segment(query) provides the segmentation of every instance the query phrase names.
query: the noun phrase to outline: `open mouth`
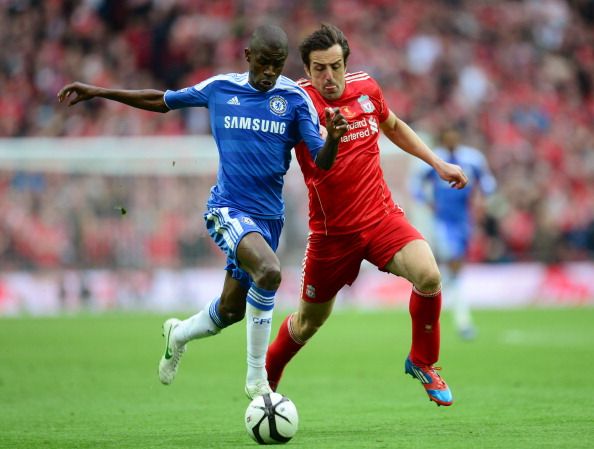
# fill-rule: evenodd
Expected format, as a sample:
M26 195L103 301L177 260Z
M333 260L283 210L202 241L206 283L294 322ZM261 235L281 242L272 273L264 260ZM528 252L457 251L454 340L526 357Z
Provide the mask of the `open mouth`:
M274 84L273 81L269 80L261 80L259 84L263 87L267 89L271 88Z

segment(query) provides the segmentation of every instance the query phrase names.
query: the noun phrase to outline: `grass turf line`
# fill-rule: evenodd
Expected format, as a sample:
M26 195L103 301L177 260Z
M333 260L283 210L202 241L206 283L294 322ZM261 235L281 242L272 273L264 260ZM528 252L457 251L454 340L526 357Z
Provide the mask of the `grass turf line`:
M442 322L442 373L452 389L456 403L451 408L437 407L429 402L419 382L403 374L403 363L410 344L410 319L405 311L358 312L338 311L289 366L279 389L296 403L300 416L300 429L288 447L308 449L421 448L594 448L594 385L589 378L594 370L594 308L549 310L484 311L476 314L480 337L472 343L458 340L445 313ZM0 319L0 448L22 449L59 448L143 448L252 448L257 446L245 433L242 417L248 402L243 393L245 369L245 325L240 323L209 339L190 343L173 386L161 386L156 371L162 348L160 325L165 317L152 315L103 315L34 319ZM275 314L275 325L281 322L284 312Z

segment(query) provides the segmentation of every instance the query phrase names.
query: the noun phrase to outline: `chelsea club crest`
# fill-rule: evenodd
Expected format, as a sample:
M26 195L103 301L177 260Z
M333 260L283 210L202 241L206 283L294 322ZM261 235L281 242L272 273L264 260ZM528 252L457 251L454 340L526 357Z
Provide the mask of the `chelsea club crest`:
M287 103L286 99L280 96L273 96L269 101L269 107L271 111L272 112L277 115L280 116L284 115L287 109Z

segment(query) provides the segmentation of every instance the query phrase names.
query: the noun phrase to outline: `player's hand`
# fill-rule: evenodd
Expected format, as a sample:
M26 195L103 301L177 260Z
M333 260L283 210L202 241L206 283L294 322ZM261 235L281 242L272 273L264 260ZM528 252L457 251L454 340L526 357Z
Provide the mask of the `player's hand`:
M442 161L442 163L435 167L437 172L441 178L449 183L452 188L461 189L465 187L468 182L468 179L462 168L460 166Z
M68 100L74 93L75 96L68 101L68 106L74 105L82 101L88 100L96 96L96 88L97 87L78 82L74 82L67 85L62 88L57 94L58 100L61 104L64 100Z
M338 140L345 134L348 129L348 123L346 119L340 113L338 108L325 108L325 114L326 128L328 136L333 139Z

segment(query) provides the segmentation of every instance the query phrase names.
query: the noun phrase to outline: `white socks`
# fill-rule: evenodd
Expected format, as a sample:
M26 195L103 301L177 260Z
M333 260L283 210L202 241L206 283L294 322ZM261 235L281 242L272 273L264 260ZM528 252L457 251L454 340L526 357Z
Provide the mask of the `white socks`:
M183 321L177 326L173 334L173 337L177 344L182 345L193 339L198 339L218 334L222 327L217 326L217 325L211 316L214 308L215 314L219 299L217 298L207 304L203 310ZM218 313L215 317L218 321Z
M252 285L248 293L246 308L247 348L247 368L246 384L251 385L256 384L263 380L267 382L267 375L265 367L266 355L270 337L271 330L275 291L269 291Z
M252 285L248 293L246 308L247 347L247 369L246 384L251 385L267 380L267 375L265 367L267 349L269 344L271 330L275 291L269 291ZM175 342L181 346L194 339L198 339L218 334L226 325L221 319L218 313L219 298L215 298L203 310L183 321L176 327L172 336Z

